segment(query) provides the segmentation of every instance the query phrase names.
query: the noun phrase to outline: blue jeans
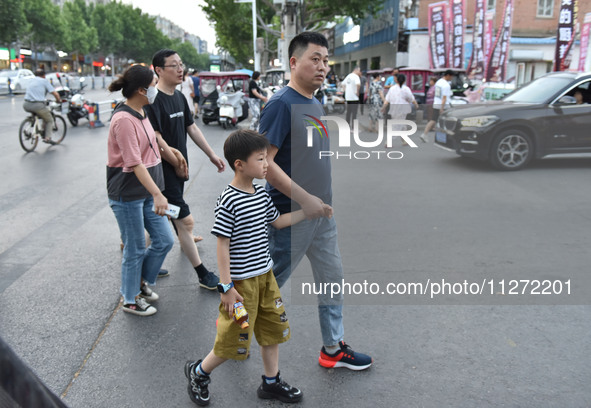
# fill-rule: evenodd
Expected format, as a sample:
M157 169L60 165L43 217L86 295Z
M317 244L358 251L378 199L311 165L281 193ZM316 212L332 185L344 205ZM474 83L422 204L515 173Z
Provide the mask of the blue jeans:
M135 303L135 298L139 293L142 279L152 285L155 283L159 271L167 254L172 248L174 240L167 217L158 215L152 211L153 197L131 201L117 201L109 199L109 203L116 217L124 246L121 274L122 283L120 290L125 303ZM146 248L144 229L148 231L151 242L150 246Z
M273 271L280 288L284 285L305 254L310 261L314 278L316 284L336 282L341 283L343 278L343 272L340 252L338 247L336 222L333 218L321 218L310 220L305 220L293 226L279 230L269 226L269 241L271 256L274 262ZM325 346L337 345L339 341L343 340L344 333L342 309L343 295L334 296L331 300L330 295L318 295L318 309L322 338Z

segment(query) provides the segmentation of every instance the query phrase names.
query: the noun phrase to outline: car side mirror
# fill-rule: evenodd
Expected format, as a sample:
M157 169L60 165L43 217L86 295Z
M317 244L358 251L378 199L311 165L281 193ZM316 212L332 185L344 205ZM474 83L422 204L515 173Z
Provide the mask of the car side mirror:
M562 97L557 101L557 104L563 105L567 105L576 104L576 99L572 96L566 95Z

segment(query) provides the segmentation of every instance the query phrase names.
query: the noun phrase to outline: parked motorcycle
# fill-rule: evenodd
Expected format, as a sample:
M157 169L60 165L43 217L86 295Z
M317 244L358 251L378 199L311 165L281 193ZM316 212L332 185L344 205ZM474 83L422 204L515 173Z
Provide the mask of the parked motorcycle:
M346 105L344 97L342 92L337 90L337 89L334 85L330 85L326 87L322 87L317 93L316 96L320 102L324 105L325 110L328 115L333 113L340 114L344 113L346 109Z
M69 99L67 117L72 126L77 126L79 120L84 118L89 119L89 110L91 103L84 98L82 90L87 86L81 80L80 89L71 92Z
M219 109L219 118L218 120L224 129L235 126L238 122L242 121L248 117L248 103L244 101L244 94L242 91L230 92L221 92L218 90L220 96L217 102Z

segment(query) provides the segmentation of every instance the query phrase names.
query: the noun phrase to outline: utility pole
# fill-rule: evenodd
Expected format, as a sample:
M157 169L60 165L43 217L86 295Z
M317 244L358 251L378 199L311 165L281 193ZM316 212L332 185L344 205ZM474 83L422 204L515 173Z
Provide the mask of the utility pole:
M252 18L253 42L254 64L254 70L260 72L261 67L260 64L260 54L257 49L257 30L256 7L256 0L234 0L235 3L252 3Z
M283 4L282 13L282 29L283 27L282 36L282 67L285 71L289 71L290 67L289 62L288 48L291 41L297 34L297 26L298 0L285 0Z

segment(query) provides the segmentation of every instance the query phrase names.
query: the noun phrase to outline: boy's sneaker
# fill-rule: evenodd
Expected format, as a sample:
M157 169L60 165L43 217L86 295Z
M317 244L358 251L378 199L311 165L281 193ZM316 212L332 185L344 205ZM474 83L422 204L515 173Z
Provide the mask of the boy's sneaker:
M148 285L147 282L143 282L140 289L140 293L139 296L149 302L153 302L158 300L160 298L159 297L156 292L152 291Z
M267 384L263 376L262 385L258 388L257 393L258 397L264 399L276 399L288 403L292 403L299 402L303 396L302 392L297 388L291 386L281 379L280 374L277 373L277 383Z
M199 279L199 285L204 288L210 290L217 290L217 285L219 281L218 275L217 277L213 272L208 272L204 277Z
M168 276L170 275L168 270L164 269L160 269L158 273L157 278L169 277Z
M343 341L339 342L340 350L333 354L327 353L323 345L320 353L319 362L320 365L327 368L335 368L344 367L353 370L363 370L369 368L374 360L370 356L360 353L355 352Z
M140 297L136 299L136 304L123 304L123 311L129 313L141 316L149 316L155 314L157 311L157 309L149 304L144 298Z
M184 368L185 375L189 381L188 386L188 392L191 400L198 405L205 406L209 404L209 396L208 385L211 381L210 376L204 376L196 374L196 368L198 367L202 360L194 362L192 361L187 361Z

